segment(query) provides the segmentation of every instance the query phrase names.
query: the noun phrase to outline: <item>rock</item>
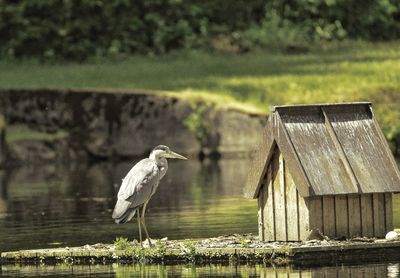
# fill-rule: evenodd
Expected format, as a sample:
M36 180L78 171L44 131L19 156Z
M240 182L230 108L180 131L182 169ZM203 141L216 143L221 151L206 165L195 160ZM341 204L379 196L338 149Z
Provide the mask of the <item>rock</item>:
M396 231L391 231L387 233L385 237L386 240L394 240L398 239L398 235Z
M244 157L249 157L249 155L258 145L261 138L262 130L267 120L267 116L252 115L233 110L222 110L217 113L215 121L216 130L214 135L218 138L215 145L216 150L224 156L236 155L241 153Z
M318 229L313 229L310 233L307 238L308 241L306 242L309 242L313 240L329 240L329 238L327 236L323 235L321 231Z
M13 162L16 163L31 163L46 162L65 161L78 159L81 161L86 159L86 155L82 151L78 151L70 147L66 139L61 139L57 140L22 140L12 143L7 146L7 163Z
M198 105L206 105L199 102L197 106L185 100L180 98L153 93L124 90L70 90L39 89L35 90L6 90L0 91L0 107L4 107L3 112L6 122L11 125L18 124L25 124L37 131L52 133L62 130L68 134L67 146L74 150L67 158L75 159L77 153L84 152L86 156L93 158L130 157L142 156L148 153L154 146L161 144L169 145L173 149L179 153L195 156L201 153L210 156L217 154L227 156L240 153L247 157L256 147L266 120L266 115L254 115L235 110L223 109L207 104L207 110L199 119L194 117L199 123L194 123L194 127L190 128L186 121L197 112ZM58 160L58 155L53 150L59 147L35 142L18 142L19 146L13 146L13 158L22 158L21 154L27 155L28 148L31 153L29 157L38 154L44 160ZM200 124L199 128L204 128L204 138L199 138L196 129L196 124ZM206 122L206 127L200 125Z

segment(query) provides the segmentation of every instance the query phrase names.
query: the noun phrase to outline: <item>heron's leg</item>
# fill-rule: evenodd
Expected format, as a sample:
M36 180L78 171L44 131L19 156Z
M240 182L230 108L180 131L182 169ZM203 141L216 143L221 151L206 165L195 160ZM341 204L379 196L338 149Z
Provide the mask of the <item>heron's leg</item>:
M145 202L142 210L142 214L141 219L145 233L149 242L149 245L152 246L151 240L149 236L145 222L145 213L146 207L148 203L149 202Z
M142 247L142 239L141 226L140 213L139 209L136 209L137 217L138 226L139 232L139 238L140 244Z

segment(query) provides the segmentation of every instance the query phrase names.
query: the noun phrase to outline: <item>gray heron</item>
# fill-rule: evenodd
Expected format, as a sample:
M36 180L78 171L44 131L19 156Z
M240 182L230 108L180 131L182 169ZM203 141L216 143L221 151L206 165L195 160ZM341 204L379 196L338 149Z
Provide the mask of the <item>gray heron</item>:
M170 150L166 145L159 145L153 149L148 158L143 159L134 165L122 181L122 184L118 193L118 199L112 214L112 217L117 224L123 224L131 220L136 214L139 231L139 238L141 246L142 244L142 236L141 227L142 224L150 246L152 246L145 222L145 215L146 207L150 199L156 191L160 181L164 176L168 169L168 165L167 158L185 159L186 161L187 158ZM142 208L141 215L140 212L140 208Z

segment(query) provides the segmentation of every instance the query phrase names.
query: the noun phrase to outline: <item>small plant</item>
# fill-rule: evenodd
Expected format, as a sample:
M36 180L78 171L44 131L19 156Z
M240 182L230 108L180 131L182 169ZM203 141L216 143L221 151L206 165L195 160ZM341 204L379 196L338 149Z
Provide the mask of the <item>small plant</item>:
M289 255L290 253L291 247L289 245L285 244L286 245L282 245L280 248L280 252L286 255Z
M237 240L242 248L246 248L250 246L249 245L251 242L252 241L245 237L247 236L244 235L237 235Z
M155 245L156 249L156 255L160 257L161 257L165 256L167 247L165 242L161 241L157 241Z
M193 105L192 107L193 111L187 116L183 122L184 126L190 131L201 144L205 144L207 140L207 136L208 132L207 131L209 127L209 124L206 118L206 114L208 111L208 107L205 105Z
M241 247L246 248L250 245L249 244L247 240L246 239L242 239L240 242Z
M195 260L196 250L195 242L189 241L187 241L183 243L184 252L188 255L187 256L190 261L194 261Z
M130 244L127 238L119 237L118 236L114 242L115 250L127 250L130 246Z

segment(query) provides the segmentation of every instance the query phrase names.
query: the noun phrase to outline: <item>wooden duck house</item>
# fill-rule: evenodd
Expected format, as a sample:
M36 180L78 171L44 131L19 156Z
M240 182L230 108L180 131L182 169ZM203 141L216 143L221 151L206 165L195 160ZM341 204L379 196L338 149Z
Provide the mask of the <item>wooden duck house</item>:
M400 192L400 174L394 158L374 116L371 103L345 103L338 104L283 106L273 107L271 115L266 126L261 144L256 152L248 178L245 191L249 198L258 198L259 235L262 240L271 241L296 241L308 239L312 231L318 231L331 238L356 237L360 236L375 237L384 237L387 232L393 229L392 193Z

